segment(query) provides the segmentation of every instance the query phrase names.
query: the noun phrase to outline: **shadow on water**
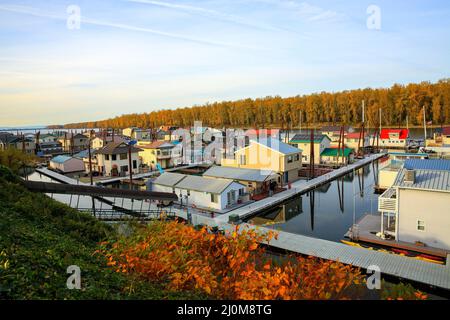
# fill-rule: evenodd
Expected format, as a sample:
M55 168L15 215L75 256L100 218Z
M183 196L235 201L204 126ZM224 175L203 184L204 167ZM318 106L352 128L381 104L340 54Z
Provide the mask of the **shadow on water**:
M261 225L278 230L334 241L340 241L351 226L367 213L377 213L378 196L374 191L374 186L378 179L378 163L373 163L346 175L305 194L300 195L280 205L265 211L253 217L249 218L247 222L257 225ZM297 207L301 210L292 210ZM286 211L290 212L286 216Z

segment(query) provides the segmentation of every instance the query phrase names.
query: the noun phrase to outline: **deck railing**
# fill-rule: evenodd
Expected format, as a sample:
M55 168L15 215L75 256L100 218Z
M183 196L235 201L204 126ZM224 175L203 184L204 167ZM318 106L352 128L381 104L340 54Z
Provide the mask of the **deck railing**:
M378 202L378 209L380 212L393 213L397 213L397 200L396 193L395 189L391 188L389 189L388 189L379 197Z

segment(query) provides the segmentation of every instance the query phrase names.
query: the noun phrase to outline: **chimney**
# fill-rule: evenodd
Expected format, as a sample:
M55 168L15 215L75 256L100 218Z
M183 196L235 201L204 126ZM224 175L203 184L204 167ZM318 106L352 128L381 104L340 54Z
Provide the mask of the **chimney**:
M416 174L415 170L410 169L406 169L404 178L404 182L410 184L414 184L415 182L415 178Z

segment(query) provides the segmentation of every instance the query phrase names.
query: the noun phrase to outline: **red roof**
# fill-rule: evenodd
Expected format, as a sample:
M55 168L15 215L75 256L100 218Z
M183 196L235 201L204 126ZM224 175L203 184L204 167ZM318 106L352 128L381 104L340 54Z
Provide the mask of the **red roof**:
M448 136L446 135L450 135L450 127L443 127L442 130L442 134Z
M345 138L350 139L359 139L360 137L360 132L356 132L352 133L349 133L345 135ZM366 135L367 137L367 134Z
M395 133L399 134L399 139L404 140L405 140L408 138L409 134L409 130L405 129L382 129L381 132L380 138L383 139L388 139L390 138L390 134L395 134Z

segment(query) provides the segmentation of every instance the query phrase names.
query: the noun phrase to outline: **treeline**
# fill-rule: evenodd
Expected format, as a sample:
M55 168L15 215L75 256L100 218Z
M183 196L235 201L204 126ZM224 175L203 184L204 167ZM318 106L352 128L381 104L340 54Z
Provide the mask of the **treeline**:
M241 128L256 127L260 128L273 127L285 128L289 126L293 128L299 127L300 123L311 126L326 124L348 124L356 125L362 122L362 101L365 101L365 119L369 126L379 126L379 109L382 109L382 126L388 126L397 127L406 125L407 117L410 126L423 124L423 107L425 107L427 122L432 121L434 125L450 124L450 79L443 79L436 83L424 82L417 84L402 85L396 84L389 88L382 88L374 89L370 88L332 93L325 92L285 98L278 96L259 99L249 99L211 103L200 106L181 108L174 110L163 110L140 114L129 114L101 121L67 124L65 128L123 128L133 126L145 128L154 128L163 125L168 125L185 127L193 125L194 121L202 121L203 125L215 127L237 127Z

